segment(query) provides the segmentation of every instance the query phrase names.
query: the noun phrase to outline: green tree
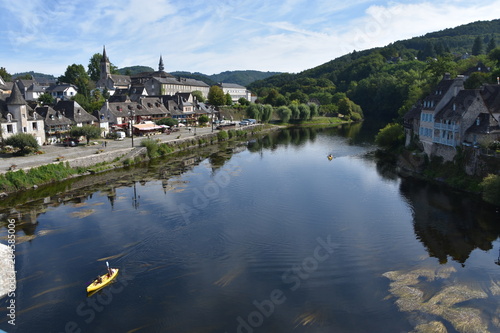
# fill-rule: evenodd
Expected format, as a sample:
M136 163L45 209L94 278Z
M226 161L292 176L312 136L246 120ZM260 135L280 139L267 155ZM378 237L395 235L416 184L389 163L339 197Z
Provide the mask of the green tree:
M310 109L308 105L303 103L298 106L299 110L299 119L303 121L304 120L306 120L310 118Z
M489 41L487 45L486 52L488 54L493 50L496 48L496 43L494 37L492 37Z
M242 97L241 97L238 99L238 103L241 105L249 105L250 103L246 98Z
M226 93L225 98L225 105L231 105L233 104L231 95L228 93L230 92Z
M197 101L201 103L204 103L205 101L205 99L202 92L198 90L196 90L191 93L195 98L196 96Z
M272 118L274 110L272 106L269 104L265 104L262 108L260 120L265 123L269 122Z
M450 55L444 55L446 56L441 56L437 58L437 60L432 59L428 59L428 63L425 71L429 71L436 80L441 79L445 73L451 73L452 77L456 75L456 70L457 66L456 62L453 61L453 57Z
M258 105L254 103L250 103L250 104L246 109L246 116L251 119L261 120L261 105Z
M54 103L54 99L50 93L46 93L41 94L38 99L37 101L42 105L51 105Z
M483 42L482 40L479 36L475 38L472 48L472 55L476 56L479 55L483 53Z
M58 81L76 85L78 89L78 94L82 95L86 100L83 104L87 104L90 97L90 92L92 87L90 83L90 78L82 65L73 64L68 66L64 74L58 78ZM83 100L80 100L79 102L79 103Z
M95 53L90 59L89 61L87 73L92 81L97 82L100 78L100 65L102 58L102 54L98 53Z
M494 49L488 53L488 58L496 63L497 66L500 65L500 47Z
M224 94L222 89L218 86L214 85L210 87L208 95L208 103L214 106L220 106L225 104L226 102L226 98Z
M310 119L314 119L313 118L318 116L319 112L319 108L317 104L313 103L311 103L309 104L310 112Z
M202 115L198 117L198 121L202 126L206 124L209 120L208 116L206 115Z
M87 144L88 145L90 141L90 139L95 139L100 137L101 133L101 128L96 126L90 125L85 125L81 127L73 127L70 131L70 135L73 137L79 137L83 136L86 138Z
M11 136L4 140L4 143L18 149L15 155L25 155L30 154L35 152L39 149L39 145L34 136L26 133L19 133Z
M7 82L11 82L12 80L12 75L8 73L6 69L4 67L0 67L0 78L1 76L3 80Z
M483 194L483 199L488 202L495 205L500 206L500 176L498 175L490 174L485 177L481 183Z
M376 136L375 141L378 146L382 148L389 149L396 148L404 143L404 130L401 124L394 123L390 123L380 130Z
M299 119L300 115L300 111L296 102L293 102L288 106L291 111L291 119Z
M178 120L173 118L164 118L157 120L155 123L158 125L163 125L170 126L170 127L178 125Z
M292 111L286 106L279 106L276 111L278 116L283 123L288 123L291 117L292 113Z

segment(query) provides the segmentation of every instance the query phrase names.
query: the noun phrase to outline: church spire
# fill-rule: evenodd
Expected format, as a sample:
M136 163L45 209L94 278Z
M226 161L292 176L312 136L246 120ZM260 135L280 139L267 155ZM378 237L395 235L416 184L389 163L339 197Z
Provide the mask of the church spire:
M103 46L103 55L101 61L102 62L109 62L109 60L106 54L105 46Z
M159 71L164 71L164 66L161 54L160 56L159 63Z

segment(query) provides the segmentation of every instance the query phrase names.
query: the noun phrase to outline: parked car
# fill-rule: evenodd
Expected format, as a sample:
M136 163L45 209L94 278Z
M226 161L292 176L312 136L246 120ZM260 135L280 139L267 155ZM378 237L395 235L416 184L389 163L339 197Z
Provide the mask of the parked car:
M256 119L243 119L243 121L245 121L249 123L250 124L255 124L257 123Z
M74 147L78 145L79 144L79 140L75 138L73 138L67 137L69 138L65 138L63 142L64 146L70 147Z
M244 126L251 124L250 123L250 122L246 120L242 120L239 124L239 125Z
M125 132L121 131L114 132L116 133L116 138L115 140L121 141L122 139L123 141L126 136Z

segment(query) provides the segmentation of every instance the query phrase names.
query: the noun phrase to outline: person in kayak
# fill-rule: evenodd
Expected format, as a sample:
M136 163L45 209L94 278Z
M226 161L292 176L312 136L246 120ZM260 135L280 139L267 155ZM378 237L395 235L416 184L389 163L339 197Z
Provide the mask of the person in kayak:
M95 285L97 285L101 283L102 283L102 279L101 276L98 276L95 280Z

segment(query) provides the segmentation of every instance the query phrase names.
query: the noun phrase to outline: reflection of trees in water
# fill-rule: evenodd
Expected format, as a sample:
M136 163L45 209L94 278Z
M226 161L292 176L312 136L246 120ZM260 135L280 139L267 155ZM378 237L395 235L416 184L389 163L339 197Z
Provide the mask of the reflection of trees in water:
M313 142L317 139L318 132L321 132L325 129L309 128L291 128L289 129L285 129L275 132L270 133L260 138L250 141L248 145L248 150L251 152L260 152L264 149L269 150L276 150L280 145L287 146L300 146L308 142Z
M487 251L493 248L492 242L500 236L500 225L495 222L497 217L494 209L473 198L462 193L456 193L434 184L430 184L413 179L403 179L400 188L400 192L409 202L413 208L413 221L415 234L427 249L429 255L438 259L440 263L446 263L449 257L458 262L464 264L473 250L477 248Z

